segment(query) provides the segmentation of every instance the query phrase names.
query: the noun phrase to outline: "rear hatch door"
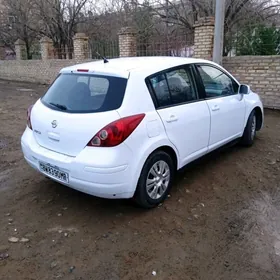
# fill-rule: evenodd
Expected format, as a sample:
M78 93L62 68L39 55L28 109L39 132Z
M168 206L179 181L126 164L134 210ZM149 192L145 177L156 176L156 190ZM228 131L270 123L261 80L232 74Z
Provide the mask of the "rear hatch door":
M97 132L110 123L120 118L116 110L121 106L126 87L127 79L118 77L88 74L61 74L43 97L35 105L32 110L31 117L31 123L33 128L34 136L39 145L56 152L74 157L78 155Z

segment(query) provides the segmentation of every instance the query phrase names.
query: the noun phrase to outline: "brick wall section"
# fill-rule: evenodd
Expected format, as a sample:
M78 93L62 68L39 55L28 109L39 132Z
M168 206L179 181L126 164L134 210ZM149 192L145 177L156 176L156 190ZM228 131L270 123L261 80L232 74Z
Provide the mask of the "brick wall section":
M87 62L91 60L60 60L47 60L43 61L39 60L23 60L19 61L13 60L0 60L0 78L9 80L18 81L23 81L40 83L44 83L48 84L52 82L62 68L80 63Z
M15 46L16 58L18 60L23 60L27 59L26 55L26 50L24 42L20 39L19 39L15 42Z
M239 81L250 85L254 91L258 93L262 98L265 107L280 109L280 56L245 56L239 57L223 58L223 66L235 76ZM0 60L0 78L3 79L18 81L25 81L50 84L54 80L61 68L90 61L90 60L58 60L47 60L43 61L39 60L23 60L19 61L15 60Z
M78 33L74 36L73 40L74 48L74 58L77 59L86 59L89 57L88 42L88 37L83 33Z
M5 46L0 43L0 61L1 59L4 60L5 58Z
M120 57L130 57L137 56L136 37L136 33L133 28L129 27L125 27L121 29L118 35L119 39L119 43Z
M243 56L239 57L223 58L223 66L235 76L241 82L247 84L251 86L252 90L259 94L261 97L265 107L270 108L280 109L280 56Z
M214 29L215 19L212 17L208 17L204 18L200 18L195 24L194 27L195 34L194 39L194 57L199 58L212 60L213 51L214 33Z
M54 58L53 56L52 58L53 53L54 53L53 49L53 45L52 40L47 37L42 37L40 41L41 52L41 56L42 60L46 60Z

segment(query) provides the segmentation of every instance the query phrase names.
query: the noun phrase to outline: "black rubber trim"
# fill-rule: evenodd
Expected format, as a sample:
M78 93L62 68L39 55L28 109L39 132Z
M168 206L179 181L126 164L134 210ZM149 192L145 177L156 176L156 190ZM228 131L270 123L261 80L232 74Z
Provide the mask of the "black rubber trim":
M156 109L162 109L179 106L193 103L203 101L199 92L199 88L196 83L196 79L193 64L184 64L178 66L172 67L152 74L145 78L145 82L146 84ZM165 75L165 79L167 80L166 77L166 73L182 68L186 69L185 70L190 72L190 79L196 94L197 99L180 103L172 104L165 106L160 106L158 101L154 90L151 84L150 79L161 74ZM170 98L172 102L172 99L171 94L169 89ZM168 81L167 82L168 90L169 88Z
M231 96L238 95L238 93L224 95L211 97L206 97L206 93L202 78L198 70L198 66L207 66L212 67L220 71L225 75L227 76L235 82L240 86L240 83L231 75L230 75L224 71L219 67L218 66L207 63L196 63L192 65L194 66L196 75L195 73L196 80L199 86L199 91L201 92L201 96L203 96L204 100L208 100L220 98Z

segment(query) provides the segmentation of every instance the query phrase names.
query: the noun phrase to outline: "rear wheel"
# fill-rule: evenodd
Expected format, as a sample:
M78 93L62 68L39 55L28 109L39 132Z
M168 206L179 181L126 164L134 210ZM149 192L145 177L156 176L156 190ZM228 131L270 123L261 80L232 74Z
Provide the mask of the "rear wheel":
M241 139L241 144L245 146L252 146L253 143L256 135L257 120L256 115L255 109L254 111L252 111L248 119L247 124L244 131L243 135Z
M165 152L161 151L157 151L150 156L145 163L140 176L134 198L136 202L141 206L145 208L151 208L156 206L160 203L164 201L170 190L173 180L175 167L171 157Z

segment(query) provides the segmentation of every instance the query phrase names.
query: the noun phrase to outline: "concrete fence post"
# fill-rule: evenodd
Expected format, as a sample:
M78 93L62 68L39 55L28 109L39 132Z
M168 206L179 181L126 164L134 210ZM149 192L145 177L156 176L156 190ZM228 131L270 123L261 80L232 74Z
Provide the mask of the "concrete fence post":
M0 60L5 60L6 56L5 50L5 46L4 45L0 43Z
M194 57L204 59L212 60L213 56L214 33L215 21L214 17L204 17L206 18L201 18L197 21L195 22L194 27Z
M54 58L54 51L53 44L51 39L47 37L42 37L40 41L41 53L41 58L42 60L46 60Z
M27 58L27 56L25 44L21 39L18 39L15 43L16 60L26 60Z
M120 52L119 56L122 57L130 57L137 56L136 34L135 30L131 27L123 27L120 31L118 35L119 41L119 48Z
M88 48L89 42L89 38L83 33L76 33L73 39L74 51L74 58L78 60L88 59L89 57L89 46Z

